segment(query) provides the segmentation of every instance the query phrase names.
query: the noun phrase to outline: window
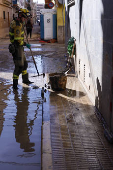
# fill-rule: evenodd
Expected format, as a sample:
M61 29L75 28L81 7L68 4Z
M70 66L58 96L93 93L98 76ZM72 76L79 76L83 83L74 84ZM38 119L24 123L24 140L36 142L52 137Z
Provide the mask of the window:
M3 19L5 19L5 11L3 11Z

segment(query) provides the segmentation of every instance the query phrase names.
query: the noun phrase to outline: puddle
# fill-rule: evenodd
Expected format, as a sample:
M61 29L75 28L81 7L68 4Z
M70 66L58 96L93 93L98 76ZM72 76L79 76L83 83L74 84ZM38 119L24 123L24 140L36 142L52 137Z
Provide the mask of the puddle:
M38 71L40 72L38 73L43 73L43 60L41 55L35 55L34 57ZM34 73L35 70L36 72L35 64L33 62L32 56L29 56L29 64L28 68L32 74L33 73ZM32 64L31 62L32 60Z
M31 50L34 51L43 51L43 49L41 48L32 48L31 46ZM30 49L26 48L24 48L24 51L30 51Z
M62 94L68 97L75 98L75 97L80 98L86 95L86 94L80 91L78 91L70 89L67 88L66 90L61 92Z
M42 105L40 101L39 103L39 99L41 102L41 93L40 89L27 88L23 87L21 88L20 88L16 91L10 90L9 92L3 91L1 93L2 97L3 101L0 101L0 106L2 106L0 112L0 158L1 162L9 162L9 164L13 164L10 162L15 162L14 166L16 170L17 164L25 164L23 163L29 164L31 168L33 163L36 163L36 167L41 165L41 136L42 114ZM5 81L2 85L6 86L5 84L9 83L9 81ZM25 165L24 167L26 169L27 169ZM1 167L3 166L2 164Z
M41 47L43 45L39 44L31 44L31 47Z
M60 58L52 59L54 58L45 57L42 55L34 55L35 63L36 61L37 68L40 74L41 73L62 73L64 70L65 64L66 66L66 61L63 60L65 59L58 59ZM32 56L29 56L28 59L28 68L30 72L31 73L37 72L36 71L36 70L35 66L33 62Z
M40 47L42 48L38 48L39 46L38 47L34 46L35 47L31 46L31 50L34 52L35 51L39 52L37 51L44 52L56 52L54 51L58 52L58 48L52 48L48 47L47 49L47 47L45 48ZM24 49L24 51L30 51L30 48L29 50L26 46ZM60 52L64 52L64 48L62 48L61 47ZM60 48L60 47L59 46L59 48Z

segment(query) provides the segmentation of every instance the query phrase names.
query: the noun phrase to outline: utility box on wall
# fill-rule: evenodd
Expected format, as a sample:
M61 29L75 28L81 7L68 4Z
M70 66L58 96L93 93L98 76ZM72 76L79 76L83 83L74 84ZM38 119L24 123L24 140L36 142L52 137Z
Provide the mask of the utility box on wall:
M41 9L40 12L40 19L41 35L41 39L45 40L56 39L57 39L57 16L56 12L57 13L55 9Z

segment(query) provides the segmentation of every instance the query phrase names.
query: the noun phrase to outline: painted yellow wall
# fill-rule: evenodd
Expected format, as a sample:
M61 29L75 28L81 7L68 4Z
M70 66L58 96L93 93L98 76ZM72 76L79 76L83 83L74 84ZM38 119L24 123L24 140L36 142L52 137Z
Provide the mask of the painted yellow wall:
M58 0L54 0L55 6L54 8L57 10L57 42L60 43L64 43L65 41L65 5L59 3Z
M64 26L65 24L65 4L64 6L61 4L59 4L57 8L57 26Z

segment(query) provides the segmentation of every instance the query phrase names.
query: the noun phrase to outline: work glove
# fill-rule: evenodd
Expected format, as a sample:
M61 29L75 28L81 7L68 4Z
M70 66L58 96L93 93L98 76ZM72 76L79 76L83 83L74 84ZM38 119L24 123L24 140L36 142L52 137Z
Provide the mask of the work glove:
M26 43L26 47L30 49L31 47L31 45Z

